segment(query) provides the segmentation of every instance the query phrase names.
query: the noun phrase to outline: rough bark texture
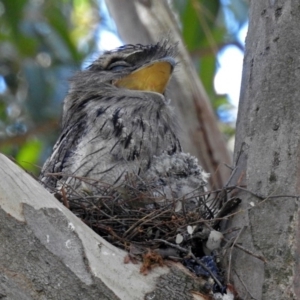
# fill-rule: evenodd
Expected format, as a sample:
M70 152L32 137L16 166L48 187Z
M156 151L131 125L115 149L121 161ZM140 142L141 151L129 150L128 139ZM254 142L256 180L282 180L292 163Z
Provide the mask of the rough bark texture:
M226 147L225 141L217 126L217 121L206 93L192 64L191 60L182 40L178 25L172 12L165 0L107 0L106 3L113 18L117 25L119 33L125 43L134 43L148 44L155 43L160 39L169 37L170 41L179 45L179 53L178 58L179 64L170 87L172 101L176 108L177 114L183 131L181 139L184 150L199 158L201 164L207 172L211 173L211 183L216 187L222 187L228 178L229 170L222 164L226 163L230 164L231 158Z
M118 299L131 300L152 299L159 300L170 299L197 300L205 299L199 293L205 287L205 281L194 276L181 265L169 261L168 266L155 268L146 276L139 273L140 264L124 263L125 252L112 246L95 233L62 205L36 181L0 153L0 297L7 300L52 299L76 300L103 299L111 300Z
M300 255L299 199L290 197L272 198L267 199L267 196L300 194L300 145L299 141L300 123L300 22L300 7L298 1L286 0L270 1L250 1L250 23L246 46L240 103L237 126L235 153L235 160L237 164L237 171L233 183L242 178L247 189L265 196L265 201L246 193L238 194L243 200L242 207L245 211L236 216L231 225L236 226L247 226L239 241L247 248L263 255L267 260L266 265L251 256L236 250L233 254L234 259L232 267L233 281L240 294L249 299L249 292L257 299L300 299Z

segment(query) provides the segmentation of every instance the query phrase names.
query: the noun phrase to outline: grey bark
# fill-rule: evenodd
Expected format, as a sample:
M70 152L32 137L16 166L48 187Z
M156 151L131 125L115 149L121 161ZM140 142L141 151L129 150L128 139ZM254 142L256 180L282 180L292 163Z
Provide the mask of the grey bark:
M248 190L264 195L261 199L245 192L239 194L243 201L240 213L236 215L231 225L246 228L239 241L245 247L264 256L268 260L266 264L238 250L234 250L233 257L232 271L234 284L240 294L245 299L251 299L250 294L256 299L300 299L300 264L299 255L300 251L299 198L288 197L288 195L300 195L300 141L299 137L300 127L300 54L300 9L298 1L287 0L271 1L250 1L250 19L249 30L247 38L236 136L235 159L237 170L232 183L245 184ZM277 195L287 195L284 197L274 197Z
M13 300L29 300L54 299L74 300L105 299L110 300L119 299L130 300L153 299L160 300L167 299L207 299L199 295L205 285L205 281L194 276L181 265L169 262L167 266L155 268L146 276L139 273L140 264L124 263L125 252L111 245L94 232L60 203L36 181L0 153L0 299Z
M176 70L170 88L172 101L175 106L178 118L182 128L182 135L181 140L184 150L199 158L200 163L207 172L211 173L211 184L215 187L222 187L228 178L229 170L224 165L224 163L231 164L231 158L228 152L225 141L217 126L217 121L211 106L207 95L194 68L188 53L184 45L177 22L173 13L165 0L107 0L106 3L112 16L116 23L120 35L125 43L134 43L148 44L155 43L164 37L169 39L171 43L178 43L179 49L178 61L179 65Z

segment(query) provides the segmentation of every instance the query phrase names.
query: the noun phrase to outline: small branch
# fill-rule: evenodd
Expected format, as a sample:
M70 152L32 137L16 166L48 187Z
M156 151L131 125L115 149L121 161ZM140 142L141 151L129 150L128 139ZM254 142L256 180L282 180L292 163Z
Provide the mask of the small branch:
M238 168L239 167L233 167L235 168L230 167L230 168L232 171L230 176L225 185L225 188L227 188L232 178L235 174ZM229 167L228 164L227 167Z
M244 229L244 227L242 227L236 237L230 249L229 258L228 269L227 278L227 282L230 282L230 274L231 266L232 252L233 248L236 244L236 243L239 238L241 234Z
M254 257L264 262L265 263L267 263L267 261L263 256L259 255L256 254L249 250L238 244L234 244L234 248L235 247ZM230 243L230 241L223 237L224 241L228 243Z
M69 201L68 200L66 191L64 187L65 186L62 186L61 191L62 197L62 201L65 207L68 207L66 208L70 209Z
M300 198L300 195L273 195L265 196L251 191L247 189L240 186L236 186L235 188L249 193L256 197L265 201L269 199L278 198Z
M257 300L259 300L253 296L250 292L240 276L239 275L235 269L234 270L234 271L240 281L244 287L245 289L252 299Z
M186 249L178 245L173 244L165 240L161 239L154 239L155 242L160 242L165 244L178 250L182 252L182 253L189 254L189 250Z

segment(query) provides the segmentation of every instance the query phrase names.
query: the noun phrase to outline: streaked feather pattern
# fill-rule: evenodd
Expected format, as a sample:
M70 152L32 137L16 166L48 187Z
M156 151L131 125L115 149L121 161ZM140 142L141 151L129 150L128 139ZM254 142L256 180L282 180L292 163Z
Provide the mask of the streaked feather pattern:
M153 92L131 90L114 86L113 82L154 61L169 57L176 57L176 46L169 46L166 41L155 45L146 46L138 45L128 45L105 53L87 69L76 74L71 81L70 90L64 102L62 122L62 132L55 145L52 154L45 163L40 176L41 182L48 188L52 190L64 184L79 192L83 189L94 190L88 183L83 183L78 177L89 178L114 185L120 183L128 172L145 179L149 178L156 180L157 184L168 197L182 197L184 193L197 189L202 189L206 182L205 173L194 158L183 153L177 134L176 118L166 93L162 94ZM123 63L117 68L112 67L119 61ZM51 177L51 173L62 173Z

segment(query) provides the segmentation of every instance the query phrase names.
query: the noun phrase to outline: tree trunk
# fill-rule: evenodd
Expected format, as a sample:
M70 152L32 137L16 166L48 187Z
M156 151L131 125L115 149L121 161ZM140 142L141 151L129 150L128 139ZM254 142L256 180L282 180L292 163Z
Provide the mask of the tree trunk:
M248 299L252 296L256 299L300 299L300 262L299 257L300 251L299 198L287 196L300 194L300 144L299 140L300 124L300 94L299 90L300 76L300 58L299 54L300 44L300 17L299 2L290 0L278 1L262 1L250 1L250 19L249 30L247 38L237 127L235 153L236 171L232 183L245 184L247 189L264 197L257 197L247 192L240 192L239 196L243 199L242 212L236 215L231 225L246 228L238 242L252 251L262 254L267 260L266 264L238 250L234 250L232 270L234 284L241 295ZM277 195L286 195L278 198Z
M188 152L199 158L200 163L207 172L211 173L211 185L220 189L228 179L229 171L224 165L224 163L231 164L231 158L228 152L224 139L217 126L217 121L206 93L192 64L191 60L182 40L177 22L170 8L165 0L107 0L106 3L112 16L116 23L120 35L124 42L134 44L138 43L145 44L152 44L164 37L169 39L171 43L178 43L179 49L178 61L180 63L176 70L170 86L171 98L176 109L179 121L183 131L181 139L184 151Z
M167 299L181 299L186 300L195 299L202 300L211 298L203 296L200 292L205 288L206 281L193 275L180 264L166 262L167 266L154 268L147 276L140 274L140 264L124 263L125 252L111 245L95 233L71 212L60 203L36 181L4 156L0 154L0 298L18 300L62 299L66 300L113 299L133 300L150 299L162 300Z

